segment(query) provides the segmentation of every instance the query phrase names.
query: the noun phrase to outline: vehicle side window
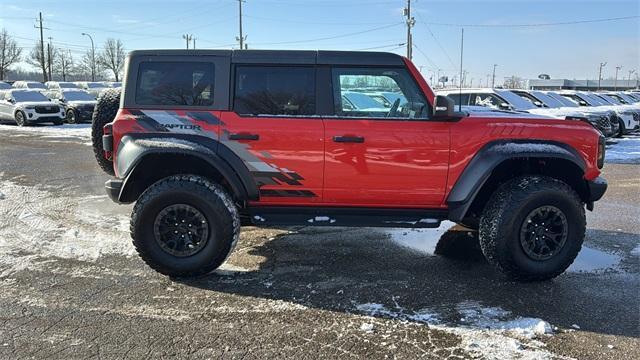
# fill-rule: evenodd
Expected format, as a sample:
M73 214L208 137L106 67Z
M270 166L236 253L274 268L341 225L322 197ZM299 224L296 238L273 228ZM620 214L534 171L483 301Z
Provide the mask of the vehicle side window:
M291 116L312 115L316 114L315 83L315 67L263 66L237 66L235 74L235 90L233 108L236 113L244 115L286 115Z
M335 115L343 117L390 118L413 119L429 119L430 107L424 96L411 76L405 69L399 68L333 68L332 71L334 98Z
M469 102L470 94L448 94L447 96L454 100L455 105L463 105L461 106L469 105Z
M203 62L142 62L139 66L135 95L136 103L142 105L171 105L194 106L209 106L213 104L215 68L213 63Z
M471 105L482 106L493 108L498 108L503 101L494 95L492 94L474 94Z

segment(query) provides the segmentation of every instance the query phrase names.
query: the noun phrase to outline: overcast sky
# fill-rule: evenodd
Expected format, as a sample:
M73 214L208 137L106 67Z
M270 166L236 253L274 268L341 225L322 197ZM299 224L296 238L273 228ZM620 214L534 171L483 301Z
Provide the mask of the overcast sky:
M460 51L460 24L465 24L464 68L469 72L468 79L485 82L495 62L497 78L514 75L530 79L544 72L554 78L597 78L599 62L607 62L603 78L613 76L616 66L623 66L619 76L627 78L629 70L640 69L640 2L636 0L590 1L566 0L512 0L508 1L412 0L412 8L416 22L414 29L414 61L427 77L441 69L442 73L452 76L459 71ZM41 1L27 0L0 0L0 28L5 27L28 53L40 35L34 26L39 10L44 14L45 38L52 37L55 46L69 49L79 57L90 47L90 40L82 32L90 33L99 47L109 37L121 39L127 49L170 48L185 48L182 34L188 33L196 36L196 48L230 48L235 46L238 29L238 0L179 1L175 0L109 1L75 0ZM370 50L389 51L405 54L406 28L403 22L402 10L407 0L247 0L244 4L244 28L249 48ZM545 26L550 23L584 21L623 17L635 17L611 21ZM512 25L540 24L536 26L512 26Z

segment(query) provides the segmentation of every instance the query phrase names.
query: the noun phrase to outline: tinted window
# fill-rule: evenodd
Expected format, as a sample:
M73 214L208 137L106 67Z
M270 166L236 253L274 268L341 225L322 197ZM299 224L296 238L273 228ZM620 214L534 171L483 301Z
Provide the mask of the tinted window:
M337 68L332 70L334 89L334 102L336 115L343 117L392 118L428 118L429 110L429 105L410 75L403 69L367 68Z
M208 106L213 105L214 64L202 62L142 62L139 67L136 95L136 103L142 105L172 105L195 106Z
M64 96L67 101L90 101L95 100L95 97L83 91L64 91Z
M234 111L240 114L267 115L315 115L315 69L311 67L265 67L237 66L236 71L234 106Z

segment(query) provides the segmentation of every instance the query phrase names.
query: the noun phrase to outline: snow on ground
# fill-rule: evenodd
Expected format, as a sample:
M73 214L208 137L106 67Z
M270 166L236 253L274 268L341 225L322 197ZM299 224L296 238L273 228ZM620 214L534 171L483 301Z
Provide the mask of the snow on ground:
M387 229L383 230L389 237L391 241L399 245L425 254L434 255L437 244L443 234L456 224L450 221L443 221L440 227L431 229L432 228L408 229Z
M455 305L452 310L458 320L454 323L442 320L443 316L429 309L425 309L415 312L409 311L397 305L392 309L376 303L355 304L355 308L358 313L372 317L360 329L367 332L375 330L374 317L383 317L398 320L408 324L425 325L431 328L454 334L461 338L463 348L474 356L489 359L504 359L508 358L531 359L541 359L554 358L552 354L542 348L546 345L537 339L554 334L552 326L543 319L514 316L510 312L498 307L485 307L474 301L466 301Z
M97 202L109 200L105 196L93 196L82 198L72 198L65 196L58 196L41 186L29 187L6 181L0 183L0 191L3 195L0 205L0 278L27 267L36 266L39 262L52 257L94 261L101 256L110 254L129 255L135 253L128 234L128 216L102 214L95 207Z
M607 147L605 155L605 161L610 163L631 164L640 163L640 137L631 136L618 139L615 140L613 144Z
M14 132L16 136L26 136L30 134L45 137L51 139L61 138L62 140L70 138L72 139L91 140L91 124L66 124L58 126L46 125L38 125L21 127L13 125L0 124L0 132Z

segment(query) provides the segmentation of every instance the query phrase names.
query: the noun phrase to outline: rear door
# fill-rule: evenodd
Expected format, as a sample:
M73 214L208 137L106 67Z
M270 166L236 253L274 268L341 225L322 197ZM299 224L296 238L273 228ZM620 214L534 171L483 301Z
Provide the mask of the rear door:
M325 179L324 196L325 202L343 206L390 207L440 207L444 199L449 157L449 123L430 121L431 108L425 96L405 67L335 67L330 70L333 93L334 115L325 117ZM378 101L381 93L387 101ZM344 102L345 98L350 100L349 105Z
M226 146L244 161L259 187L261 205L307 205L322 202L324 150L324 130L322 118L316 115L316 70L314 65L282 65L236 64L232 73L233 84L232 111L222 113L221 144Z

